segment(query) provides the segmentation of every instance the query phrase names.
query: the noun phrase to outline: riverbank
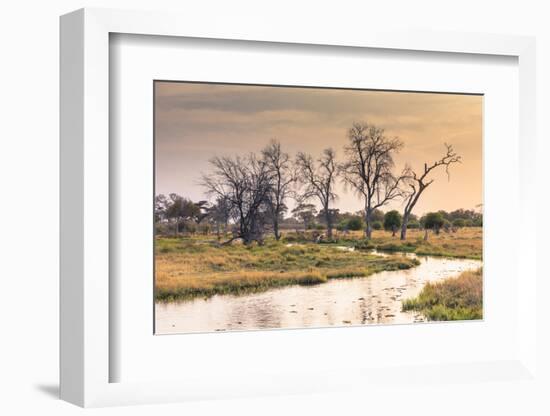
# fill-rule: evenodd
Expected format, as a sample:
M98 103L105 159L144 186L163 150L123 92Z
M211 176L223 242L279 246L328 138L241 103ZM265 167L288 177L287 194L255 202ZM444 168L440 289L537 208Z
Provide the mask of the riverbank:
M475 271L468 271L461 273L457 278L450 278L440 282L426 284L421 292L416 298L403 300L403 311L409 311L413 310L421 313L430 320L442 321L482 319L483 315L483 307L482 303L483 295L482 268Z
M424 255L482 260L483 243L481 227L461 228L455 232L448 232L441 231L438 235L430 231L428 235L428 240L424 242L424 231L418 230L408 230L406 241L399 240L399 236L392 237L390 233L382 231L374 231L371 241L363 240L359 231L342 237L342 242L360 249L375 249L379 251L416 253L418 255Z
M155 296L157 301L185 300L200 297L210 297L217 294L238 294L258 292L281 286L322 284L332 279L368 276L375 273L383 271L407 269L418 265L418 260L399 256L381 257L362 250L348 250L334 244L294 243L269 239L264 246L253 245L248 247L238 243L224 246L216 243L215 238L205 236L181 238L157 238L155 246L155 269L156 273Z
M418 258L420 264L412 269L387 271L365 278L328 279L325 283L312 285L290 285L276 289L243 294L242 296L217 296L205 298L196 298L180 302L155 302L155 333L159 334L226 331L234 331L285 328L308 328L338 326L405 324L423 322L428 319L420 312L402 311L402 300L417 297L427 283L441 282L467 271L477 270L481 265L480 260L458 259L426 256Z

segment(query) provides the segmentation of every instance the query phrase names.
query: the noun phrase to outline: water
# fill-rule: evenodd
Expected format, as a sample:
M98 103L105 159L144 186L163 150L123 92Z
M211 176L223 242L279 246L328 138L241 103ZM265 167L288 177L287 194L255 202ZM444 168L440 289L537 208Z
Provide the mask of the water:
M420 265L412 269L382 272L364 278L342 279L330 280L326 283L312 286L292 286L274 289L265 292L240 296L226 295L217 295L207 299L197 299L189 301L156 304L156 334L285 328L300 328L376 324L399 324L425 321L425 317L417 312L401 312L401 304L403 299L415 297L427 282L432 282L459 275L462 271L478 269L482 261L461 259L454 259L426 256L418 257ZM416 257L411 253L406 255Z

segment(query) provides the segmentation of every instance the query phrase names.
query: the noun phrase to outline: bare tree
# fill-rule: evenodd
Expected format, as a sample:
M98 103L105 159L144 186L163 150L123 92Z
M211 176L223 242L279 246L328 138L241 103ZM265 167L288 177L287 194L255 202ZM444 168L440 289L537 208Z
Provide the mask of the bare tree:
M315 162L311 155L301 152L297 154L296 164L300 172L299 179L304 186L302 197L303 201L317 197L325 214L325 220L327 224L327 234L328 238L332 238L332 234L333 222L330 207L330 203L336 200L337 196L334 192L334 186L336 177L338 173L337 168L335 151L331 148L327 148L323 152L320 158Z
M272 140L267 147L262 150L262 155L267 165L272 181L270 191L267 199L267 203L275 237L278 241L281 236L279 229L279 223L284 213L287 209L285 201L292 193L292 186L296 180L296 176L292 162L288 153L282 152L280 143L274 140Z
M401 195L400 184L403 179L403 175L396 177L392 172L394 165L393 155L399 152L404 145L399 138L390 138L386 136L384 130L373 125L365 123L354 123L348 132L349 143L345 148L346 161L339 166L345 185L350 187L355 192L364 199L365 209L366 236L369 240L372 235L372 216L373 212Z
M434 179L428 179L431 172L440 167L445 167L449 180L450 178L450 173L449 168L454 163L461 163L461 157L456 153L451 145L445 143L446 153L442 158L429 165L425 162L423 173L419 175L409 167L407 169L406 178L405 180L409 189L405 197L405 206L404 208L400 239L404 240L406 239L407 227L413 208L414 208L423 192L434 182Z
M235 221L236 229L234 235L226 244L236 239L241 239L247 245L255 241L263 245L263 240L265 216L265 206L271 187L271 174L265 161L257 158L253 153L245 157L215 157L209 161L213 168L213 172L203 175L201 183L209 195L218 198L223 198L229 205Z

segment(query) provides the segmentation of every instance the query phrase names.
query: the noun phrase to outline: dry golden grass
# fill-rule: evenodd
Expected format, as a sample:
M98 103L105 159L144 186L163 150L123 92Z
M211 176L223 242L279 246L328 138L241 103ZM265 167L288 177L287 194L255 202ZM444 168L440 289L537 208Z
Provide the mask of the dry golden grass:
M195 237L182 239L157 239L155 260L156 282L156 300L172 300L229 293L237 294L245 292L258 291L280 286L295 284L318 284L328 281L326 279L366 276L379 271L410 268L416 265L417 261L400 256L392 257L380 257L361 251L349 252L332 245L308 243L289 246L283 242L269 240L266 245L246 247L240 244L221 246L207 237Z
M481 268L476 271L472 271L463 272L459 277L447 279L442 282L434 283L428 283L416 298L405 300L403 303L403 310L416 310L422 312L429 320L464 320L481 319L483 313L482 298L483 300L482 270Z
M380 271L414 267L415 261L401 256L381 257L370 254L369 249L393 252L412 252L416 254L478 259L482 259L482 228L463 228L454 233L442 232L438 235L430 231L428 241L424 241L424 231L409 230L406 242L384 231L374 231L372 240L366 241L360 231L345 234L337 233L333 244L315 244L308 240L308 236L285 231L282 242L269 239L263 247L255 245L247 247L237 243L226 246L219 245L213 236L198 236L182 238L157 238L155 248L156 295L157 300L172 300L228 293L238 293L264 290L274 287L293 284L316 284L326 282L327 279L366 276ZM337 246L356 247L354 252L343 250Z
M408 230L407 237L405 241L400 240L399 235L392 237L390 232L379 230L373 231L373 236L370 242L363 240L363 232L357 231L346 235L340 234L339 237L344 241L349 241L352 245L354 240L365 248L377 249L383 251L406 252L413 252L419 255L428 255L461 258L482 259L483 243L482 234L483 232L481 227L461 228L454 233L441 231L438 235L431 231L428 234L428 241L424 241L424 231L418 230Z

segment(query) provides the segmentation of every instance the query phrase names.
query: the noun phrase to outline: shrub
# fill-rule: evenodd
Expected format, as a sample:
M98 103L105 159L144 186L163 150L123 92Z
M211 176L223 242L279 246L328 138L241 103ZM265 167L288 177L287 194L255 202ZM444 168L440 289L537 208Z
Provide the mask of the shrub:
M283 236L283 241L286 243L292 243L302 240L298 238L299 237L295 234L291 234L289 233Z
M383 223L380 221L374 221L372 225L372 228L375 230L381 230L383 227Z
M199 232L206 235L210 233L212 229L212 227L210 224L206 223L202 223L197 227L199 228Z
M410 229L419 229L420 227L420 223L416 220L412 220L407 223L407 228Z
M461 228L465 226L465 220L461 218L457 218L459 219L455 219L452 224L453 224L454 227Z
M196 233L197 229L197 227L196 223L189 221L185 221L187 222L181 223L179 225L179 232L187 232L192 234Z
M361 218L357 216L350 218L347 223L347 228L350 230L357 231L362 229L363 227L363 222Z
M400 213L396 210L392 210L387 212L384 216L384 229L387 231L392 231L395 235L395 231L401 226L402 221L402 217Z
M364 225L362 219L358 216L354 216L350 218L342 220L336 227L337 230L342 231L346 230L357 231L362 229Z
M354 247L357 250L371 250L375 248L377 248L376 247L372 241L368 240L359 240L355 242Z
M173 234L173 231L168 224L164 223L155 223L155 234L158 235L168 235Z

